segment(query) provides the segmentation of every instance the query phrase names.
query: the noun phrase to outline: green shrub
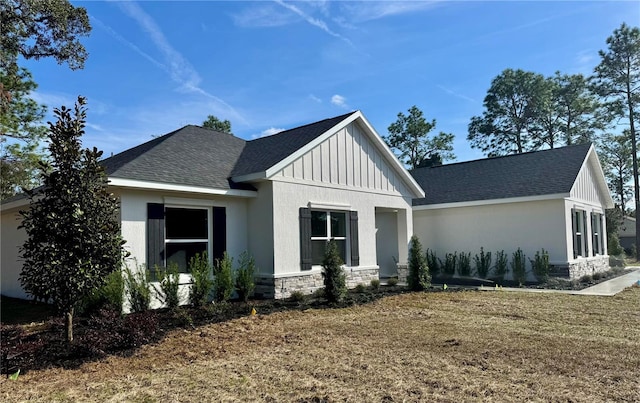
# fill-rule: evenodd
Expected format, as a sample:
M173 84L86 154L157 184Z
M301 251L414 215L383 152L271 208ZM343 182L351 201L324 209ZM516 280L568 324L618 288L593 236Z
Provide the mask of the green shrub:
M422 246L417 236L413 235L410 241L408 265L408 271L407 284L410 289L416 291L427 289L430 285L431 278L427 264L426 258L422 251Z
M379 279L372 279L370 283L370 287L375 290L377 290L381 287L380 286L381 283Z
M225 250L222 260L217 258L213 269L214 275L214 282L215 300L218 302L225 302L229 300L234 290L233 272L232 268L233 262L233 258L228 255Z
M240 300L247 302L255 287L255 282L254 278L255 272L255 259L246 251L240 255L239 262L239 267L236 274L235 285Z
M396 286L398 283L398 279L394 277L392 277L388 279L387 284L390 286Z
M149 273L144 265L139 265L134 274L127 265L125 269L124 286L128 296L130 307L132 312L143 312L149 309L151 298L151 294L149 284Z
M502 250L496 252L496 257L494 269L494 277L499 281L503 281L505 276L508 271L508 265L507 267L508 262L506 253Z
M593 277L590 275L583 275L579 280L580 283L589 283L593 281Z
M337 243L332 239L327 244L322 265L323 269L322 275L324 282L325 296L329 302L338 302L342 300L346 293L346 277L342 268L343 262L338 251Z
M317 299L321 299L325 297L325 289L323 288L318 288L312 293L312 297Z
M482 247L481 248L480 255L475 254L474 258L476 274L481 278L486 279L488 275L491 268L492 256L491 252L485 253Z
M358 283L354 289L354 291L357 293L362 293L366 292L366 286L364 284L360 283L359 284Z
M444 262L439 259L440 265L441 270L444 275L450 277L454 276L456 270L457 262L457 252L452 253L446 253Z
M119 268L109 274L105 280L105 284L101 287L82 300L78 307L78 311L86 315L100 310L101 309L108 309L120 313L122 310L124 295L124 283L123 274Z
M174 309L179 306L179 283L180 275L178 265L174 262L170 262L168 268L161 268L156 266L155 270L159 284L159 289L154 284L154 288L158 297L164 305L171 309Z
M621 246L619 241L619 237L617 233L609 233L607 239L607 246L608 252L610 256L620 256L624 253L624 249Z
M469 277L471 274L471 263L470 265L471 257L471 253L460 252L457 259L457 267L458 275L462 277Z
M526 257L522 250L519 247L516 252L513 253L511 263L512 272L514 277L514 280L518 282L521 287L526 281Z
M439 260L436 255L434 250L428 249L427 248L426 255L427 265L432 276L437 276L440 272L440 267Z
M189 271L192 277L192 282L189 294L189 301L192 306L197 307L204 307L208 301L213 286L213 282L211 279L211 273L212 269L206 253L201 254L197 254L189 260Z
M307 297L302 291L298 290L294 291L292 291L289 298L290 298L291 301L296 302L303 302L305 301Z
M531 263L532 270L536 278L539 283L543 283L547 281L549 277L550 268L549 261L549 253L543 249L540 251L536 251L534 259L529 259Z

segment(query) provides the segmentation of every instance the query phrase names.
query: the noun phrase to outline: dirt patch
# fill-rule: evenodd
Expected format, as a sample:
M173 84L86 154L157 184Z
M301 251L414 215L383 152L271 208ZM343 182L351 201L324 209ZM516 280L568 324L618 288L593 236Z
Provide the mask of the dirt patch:
M327 309L301 304L295 309L263 311L259 304L256 316L243 315L228 321L171 330L158 342L137 348L128 356L110 355L72 369L56 367L31 371L14 381L0 380L0 401L203 401L298 401L302 402L367 401L585 401L640 401L640 381L636 375L640 364L640 288L634 287L612 298L552 294L458 292L410 293L374 299L369 303Z

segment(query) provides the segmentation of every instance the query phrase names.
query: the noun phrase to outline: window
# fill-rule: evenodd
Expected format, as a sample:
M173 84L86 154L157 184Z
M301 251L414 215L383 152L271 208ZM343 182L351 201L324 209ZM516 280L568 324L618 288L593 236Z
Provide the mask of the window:
M582 210L574 209L572 211L572 221L574 237L573 236L574 250L574 258L581 257L587 257L588 253L586 245L585 233L587 221L586 218L586 212Z
M188 262L197 253L208 252L211 261L222 257L226 247L226 207L167 207L163 204L157 203L147 203L147 268L153 272L155 266L163 267L172 262L177 262L180 272L187 272Z
M323 211L311 211L311 235L312 257L312 265L321 265L323 260L327 241L332 239L336 241L341 258L343 262L347 262L347 216L345 212Z
M165 210L165 239L166 261L167 265L173 262L177 264L180 272L187 272L188 264L191 258L197 254L201 254L208 251L209 239L209 210L204 208L181 208L167 207Z
M592 239L593 245L593 249L594 255L599 254L604 254L604 248L602 236L602 214L598 213L593 213L592 211L591 216Z

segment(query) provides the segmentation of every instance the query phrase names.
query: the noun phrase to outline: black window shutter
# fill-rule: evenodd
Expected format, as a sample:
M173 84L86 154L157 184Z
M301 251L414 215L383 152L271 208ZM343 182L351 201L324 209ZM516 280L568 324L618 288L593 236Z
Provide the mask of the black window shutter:
M212 258L215 263L215 259L222 259L225 251L226 251L226 207L213 207L212 240Z
M571 209L572 226L572 230L573 250L573 255L574 259L578 257L577 248L577 226L578 224L575 219L575 209Z
M590 255L589 252L587 237L587 216L586 211L582 211L583 227L582 232L583 236L582 236L585 253L584 257L588 257Z
M155 266L162 267L165 265L164 258L165 260L165 240L164 236L165 222L165 213L163 204L153 203L147 203L147 266L152 272Z
M351 262L351 266L360 266L359 253L358 225L358 215L357 211L350 211L350 242Z
M311 232L311 209L303 207L299 209L300 233L300 242L301 264L301 270L312 270L312 255Z

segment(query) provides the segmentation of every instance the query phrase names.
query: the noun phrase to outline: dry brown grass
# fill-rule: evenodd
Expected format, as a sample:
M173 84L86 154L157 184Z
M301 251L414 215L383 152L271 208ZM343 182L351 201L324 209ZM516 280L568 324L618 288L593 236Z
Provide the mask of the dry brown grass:
M132 401L136 402L209 401L451 401L640 401L640 288L636 287L610 298L549 294L492 292L418 293L389 297L367 305L350 308L283 312L265 316L260 315L202 327L192 331L176 330L159 344L145 347L129 358L116 357L85 364L77 370L52 369L30 372L16 381L0 380L0 401Z

